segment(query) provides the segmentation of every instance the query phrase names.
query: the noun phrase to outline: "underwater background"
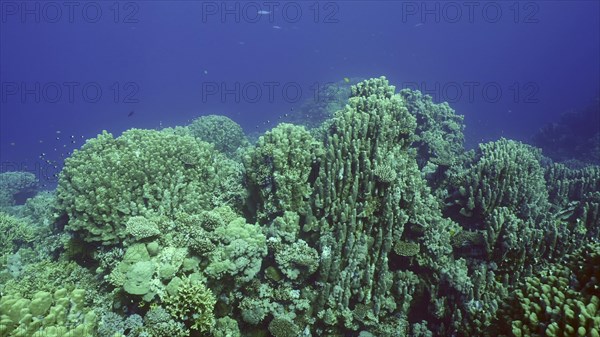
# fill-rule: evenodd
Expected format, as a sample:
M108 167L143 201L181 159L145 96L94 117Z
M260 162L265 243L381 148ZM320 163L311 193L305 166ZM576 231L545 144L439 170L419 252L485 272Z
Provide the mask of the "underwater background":
M0 13L0 336L104 336L108 337L185 336L414 336L600 336L600 3L595 1L450 2L436 1L104 1L70 2L1 0Z

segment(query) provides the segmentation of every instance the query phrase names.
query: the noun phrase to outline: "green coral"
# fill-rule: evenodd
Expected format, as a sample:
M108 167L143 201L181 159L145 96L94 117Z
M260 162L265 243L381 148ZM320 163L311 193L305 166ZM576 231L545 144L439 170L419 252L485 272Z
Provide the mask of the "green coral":
M214 327L212 333L214 337L242 337L237 321L229 317L223 317L217 319Z
M145 244L141 243L138 243L131 246L126 250L124 254L120 260L113 269L109 271L111 273L105 277L109 282L115 286L119 286L119 287L124 285L126 276L135 264L142 262L146 262L150 261L150 254L149 254ZM109 265L114 263L114 261L109 264Z
M257 218L262 221L270 221L287 211L303 212L306 206L312 190L311 173L322 151L322 146L303 127L283 123L261 136L257 144L245 155L245 163L251 196L255 201Z
M315 104L316 119L336 113L314 130L283 123L264 135L255 146L248 147L240 128L228 119L215 116L201 117L188 127L161 130L131 130L116 138L105 133L89 141L68 160L60 179L56 203L50 193L39 194L21 206L6 208L23 220L0 212L0 248L6 252L0 279L0 334L11 336L59 336L94 326L90 334L114 337L175 336L357 336L598 336L600 295L598 291L600 223L600 172L599 167L552 163L536 149L504 138L463 154L462 119L446 103L434 104L430 97L408 89L397 93L385 78L375 78L347 88L348 104L332 91L329 102Z
M239 217L230 206L221 206L207 211L203 211L198 214L190 214L182 212L176 214L175 219L173 223L165 223L166 226L160 227L163 234L160 238L165 244L169 244L180 247L187 247L190 251L195 253L200 256L203 256L214 250L217 238L213 232L216 228L225 226Z
M125 224L129 217L147 215L154 212L170 217L181 211L194 213L224 204L239 206L244 194L241 184L241 173L236 164L219 154L208 144L192 137L157 131L131 129L116 139L106 132L91 140L67 159L59 180L57 195L60 207L69 217L68 229L78 233L87 241L114 244L127 235Z
M275 317L269 324L268 328L270 333L275 337L297 337L300 332L299 328L293 321L286 317Z
M17 218L2 212L0 212L0 231L2 235L0 238L0 258L5 259L8 254L15 253L19 247L25 244L33 242L36 238L36 228L31 225L26 221Z
M141 216L133 216L127 220L125 225L127 234L135 238L135 240L140 240L152 237L161 234L158 225L151 219Z
M263 321L270 312L274 304L267 299L246 297L239 303L239 308L241 311L241 316L244 322L254 325L256 325Z
M235 157L237 149L250 145L240 125L236 123L228 117L217 115L209 115L196 118L188 127L191 135L203 141L213 144L217 150L225 154L230 157Z
M13 172L6 172L0 173L0 209L16 205L23 204L27 198L32 197L37 193L38 183L36 176L32 173L28 172L15 171Z
M585 245L568 257L564 264L558 263L549 265L531 277L527 277L521 288L516 290L514 294L502 309L500 315L500 336L600 336L600 291L598 287L597 278L600 273L600 244L596 242Z
M41 291L52 292L61 287L71 290L78 286L88 289L94 289L98 287L98 283L95 279L93 274L73 261L58 261L58 262L46 260L41 261L25 265L19 278L12 279L1 285L0 290L4 293L18 293L25 297L33 296L34 292Z
M455 112L446 102L438 104L433 103L431 96L422 94L419 90L402 89L399 93L402 97L409 112L416 118L417 126L415 130L415 135L413 147L417 148L419 165L423 167L429 162L433 164L448 167L455 164L459 155L464 153L463 116L455 114Z
M403 288L405 281L394 276L405 264L392 251L394 243L407 239L420 244L421 248L415 263L432 273L420 275L419 283L434 295L442 291L437 285L442 278L456 292L466 293L471 285L466 277L466 264L453 260L449 233L456 225L442 218L438 207L419 171L414 152L409 149L416 127L415 117L408 112L400 95L395 94L395 88L389 85L385 78L366 80L352 87L352 95L345 109L337 112L325 137L325 153L315 185L312 213L307 215L304 230L316 230L319 234L320 265L317 278L321 285L313 309L320 321L329 326L332 333L343 333L377 325L387 316L400 317L386 323L385 331L392 331L395 327L408 325L406 319L412 303L406 302L400 307L398 297L411 292ZM389 166L397 175L393 181L382 184L376 174L382 165ZM365 308L359 319L353 316L352 306ZM402 289L399 293L391 289Z
M303 280L306 278L311 276L317 269L319 265L319 254L315 249L311 247L303 240L299 240L290 245L286 245L279 251L275 252L275 260L282 273L292 280Z
M137 314L129 315L125 318L113 312L105 312L102 316L98 324L97 333L98 336L139 336L144 336L142 333L144 323L142 317Z
M567 206L571 201L579 201L588 193L596 191L600 191L600 166L588 166L581 168L573 168L561 163L554 163L547 166L544 173L548 188L549 200L556 210L560 210Z
M147 294L150 290L150 283L155 272L155 266L152 262L148 261L139 261L132 266L126 273L123 285L123 289L128 293L134 295L143 295Z
M579 247L581 242L592 240L600 240L600 192L600 167L596 166L573 167L563 164L551 163L545 169L545 174L550 204L550 211L555 224L553 233L555 245L551 255L560 257L571 252Z
M281 240L284 242L291 243L296 241L300 233L300 216L297 212L286 211L283 215L278 217L274 219L266 229L266 231L269 237L273 237Z
M56 221L57 214L57 209L56 198L53 192L43 191L33 197L28 199L18 213L19 217L26 218L33 224L40 226L49 226Z
M545 238L550 238L549 230L550 224L545 222L538 224L530 220L523 220L518 217L507 207L498 207L492 211L485 222L486 226L485 235L487 260L497 263L501 271L517 276L517 272L521 272L526 268L537 263L541 257L546 247ZM549 248L553 248L551 244Z
M34 337L87 336L93 336L97 321L96 313L91 308L90 303L85 300L85 290L79 289L68 290L63 288L59 288L52 293L43 291L38 291L30 298L23 297L17 293L5 294L0 300L0 335L10 337L21 337L30 336Z
M153 307L148 311L144 317L144 331L151 336L186 337L190 335L189 329L181 322L175 321L164 307Z
M396 179L397 175L393 168L389 165L379 165L373 169L373 173L378 181L385 184L389 184L391 183Z
M462 216L470 218L474 221L481 221L497 207L506 207L521 219L527 219L538 220L545 215L549 207L544 172L540 164L541 155L539 150L519 142L505 139L501 139L494 142L479 145L479 149L464 169L457 169L456 176L457 182L454 186L458 187L451 196L452 202L456 204Z
M418 243L407 241L406 241L401 240L396 242L393 248L394 252L400 256L410 257L418 254L420 250L420 247Z
M202 282L185 276L181 281L176 289L174 294L167 296L164 301L166 310L174 317L185 322L188 327L192 330L196 330L200 332L209 332L213 327L215 323L215 318L213 312L216 300L212 292Z
M188 254L187 248L178 248L170 246L162 247L154 241L146 244L142 243L138 243L131 246L126 250L123 257L106 277L107 281L115 287L122 287L125 292L132 295L143 296L144 301L151 301L156 294L164 298L166 285L165 284L176 276L181 269Z
M493 264L488 264L484 262L471 265L469 275L474 285L472 293L467 302L461 305L458 303L454 304L455 319L455 323L458 331L460 331L462 336L470 336L497 337L497 333L493 328L495 324L501 303L508 298L510 288L506 278L506 274L502 277L494 272Z
M266 239L259 226L255 225L247 224L243 218L238 218L225 226L217 228L214 232L217 244L215 250L210 254L209 263L205 271L212 278L219 279L227 275L235 277L240 282L247 282L253 279L260 270L263 258L267 252Z

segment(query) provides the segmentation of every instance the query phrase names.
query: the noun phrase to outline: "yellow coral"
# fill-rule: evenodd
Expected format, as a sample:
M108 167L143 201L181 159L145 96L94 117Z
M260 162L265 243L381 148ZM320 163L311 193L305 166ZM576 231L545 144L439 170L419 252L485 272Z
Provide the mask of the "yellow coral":
M186 322L192 330L197 330L201 332L207 332L211 330L215 323L215 318L213 312L216 300L212 292L201 281L188 277L184 277L181 281L174 295L170 295L165 298L165 302L166 308L172 316L176 317L181 320Z

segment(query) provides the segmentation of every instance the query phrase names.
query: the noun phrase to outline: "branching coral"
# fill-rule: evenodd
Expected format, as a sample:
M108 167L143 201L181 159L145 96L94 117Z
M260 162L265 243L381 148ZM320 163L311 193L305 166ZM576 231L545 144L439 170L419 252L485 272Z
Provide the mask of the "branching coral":
M256 213L259 220L264 221L269 221L282 214L286 211L304 212L306 206L312 190L312 185L314 178L310 176L317 163L318 159L322 152L322 146L302 127L283 123L261 137L255 147L248 152L245 158L246 169L252 197L256 200Z
M80 234L86 241L113 244L124 238L127 233L125 223L130 216L146 216L153 211L172 218L179 211L194 213L227 203L239 207L239 202L243 200L244 190L241 184L241 176L234 163L218 153L208 144L189 136L183 136L162 131L132 129L115 139L109 133L104 133L86 143L83 147L66 160L65 167L61 173L57 193L59 205L69 217L68 229Z
M187 277L182 279L174 294L168 296L165 300L165 306L168 312L174 317L185 322L190 329L202 332L209 332L215 324L215 320L213 312L216 300L212 292L200 281Z

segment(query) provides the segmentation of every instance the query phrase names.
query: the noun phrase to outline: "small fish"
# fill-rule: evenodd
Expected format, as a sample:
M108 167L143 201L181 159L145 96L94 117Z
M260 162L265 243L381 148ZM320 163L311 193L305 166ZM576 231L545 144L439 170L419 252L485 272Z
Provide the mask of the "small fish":
M257 13L257 14L262 15L268 15L272 13L270 11L260 10Z
M425 25L422 23L418 23L413 26L415 27L419 27Z
M58 130L57 129L56 134L61 134L61 132L62 131Z
M349 83L350 81L350 79L348 77L344 77L343 79L345 83Z
M128 117L130 117L134 115L135 111L133 110L131 110L128 115Z
M209 71L205 70L202 72L206 75L209 73L207 72Z
M281 29L282 27L277 25L273 25L275 26L272 26L272 28L277 29Z

